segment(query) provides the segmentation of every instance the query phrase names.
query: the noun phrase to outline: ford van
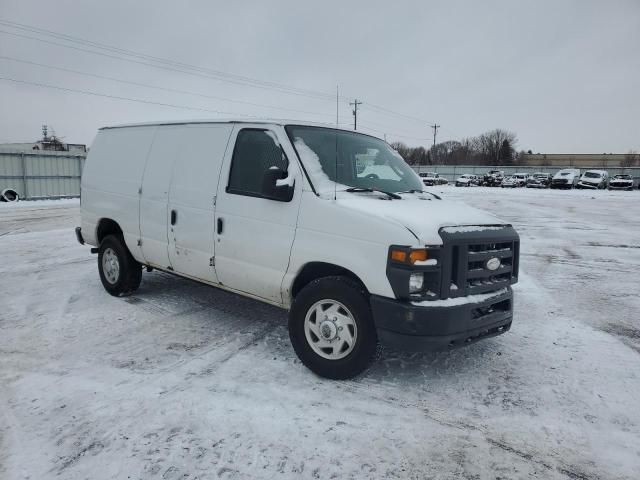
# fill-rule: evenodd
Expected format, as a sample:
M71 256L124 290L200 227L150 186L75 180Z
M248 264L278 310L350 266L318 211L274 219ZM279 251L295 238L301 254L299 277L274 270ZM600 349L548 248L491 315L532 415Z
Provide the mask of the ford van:
M77 239L97 253L99 278L106 291L113 296L131 295L140 285L144 270L161 270L287 309L290 342L303 364L320 376L337 379L353 377L366 369L380 344L408 350L450 349L508 332L513 318L512 284L518 280L519 237L512 226L494 216L461 203L450 202L425 189L422 181L397 152L380 138L327 126L297 122L194 121L138 124L100 128L88 156L81 180L81 224L76 230Z

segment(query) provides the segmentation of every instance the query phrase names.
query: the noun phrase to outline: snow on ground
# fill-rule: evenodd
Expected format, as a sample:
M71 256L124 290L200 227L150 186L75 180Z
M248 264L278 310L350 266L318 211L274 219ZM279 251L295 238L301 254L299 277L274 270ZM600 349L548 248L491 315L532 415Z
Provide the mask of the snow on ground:
M128 479L301 478L445 478L638 479L640 470L640 192L576 192L437 187L432 190L488 210L514 223L522 237L521 280L516 289L515 319L511 332L449 353L410 354L387 351L368 373L351 381L328 381L314 376L300 364L289 344L285 311L162 273L145 273L140 291L128 298L112 298L100 287L95 257L73 237L79 214L77 202L22 203L0 211L0 478Z

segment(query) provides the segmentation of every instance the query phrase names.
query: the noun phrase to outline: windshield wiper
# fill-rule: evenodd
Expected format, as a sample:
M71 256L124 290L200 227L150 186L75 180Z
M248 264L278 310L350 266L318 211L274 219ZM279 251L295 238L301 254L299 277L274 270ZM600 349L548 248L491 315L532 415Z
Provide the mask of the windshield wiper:
M351 193L358 192L375 192L382 193L388 196L393 199L401 199L403 198L399 195L395 193L389 192L383 190L371 188L351 187L344 190Z
M410 190L405 191L397 192L398 194L409 193L426 193L430 195L431 195L437 199L441 200L441 197L429 191L425 190L410 189Z

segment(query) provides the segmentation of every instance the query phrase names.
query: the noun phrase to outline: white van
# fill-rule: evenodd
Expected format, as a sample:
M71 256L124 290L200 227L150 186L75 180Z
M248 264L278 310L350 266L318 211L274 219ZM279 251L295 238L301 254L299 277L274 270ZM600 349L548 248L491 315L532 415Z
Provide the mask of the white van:
M140 285L143 268L162 270L288 309L290 339L302 362L319 375L331 378L350 378L365 369L380 342L408 349L447 349L506 332L512 324L512 284L517 281L519 237L513 228L496 217L462 204L451 203L424 191L420 178L389 145L377 138L359 133L300 122L199 121L143 124L101 128L87 158L81 184L81 226L75 230L79 242L94 246L102 285L113 296L132 294Z

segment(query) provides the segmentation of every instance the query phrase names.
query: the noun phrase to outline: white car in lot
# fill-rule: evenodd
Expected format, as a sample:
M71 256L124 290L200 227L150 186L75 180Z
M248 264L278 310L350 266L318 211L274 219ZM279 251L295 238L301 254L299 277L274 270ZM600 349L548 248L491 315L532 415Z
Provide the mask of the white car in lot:
M98 254L98 272L105 290L113 296L130 295L140 286L143 269L158 269L288 309L290 340L301 361L314 372L327 378L349 378L364 370L376 352L378 342L410 350L449 349L509 331L514 313L511 285L517 281L519 238L513 227L493 216L468 206L449 202L424 191L421 179L385 141L364 134L308 123L181 121L100 128L87 159L81 182L81 226L75 230L79 243L93 245L92 252Z
M551 182L550 188L555 189L561 188L562 189L570 189L574 188L577 184L580 178L580 169L562 169L555 174Z
M610 190L623 190L632 191L634 185L633 176L626 174L617 174L610 180L608 188Z
M446 178L442 177L436 172L427 172L419 174L425 186L431 186L446 185L448 182Z
M575 187L579 189L585 188L592 189L606 189L609 183L609 179L608 172L603 170L587 170L582 175L579 181Z
M456 187L461 187L478 186L480 182L479 176L472 174L464 174L456 179L455 184Z
M526 186L530 174L524 173L514 173L504 179L501 185L502 188L509 188L522 187Z

